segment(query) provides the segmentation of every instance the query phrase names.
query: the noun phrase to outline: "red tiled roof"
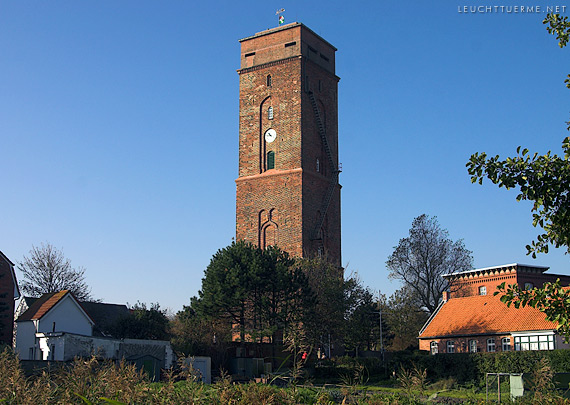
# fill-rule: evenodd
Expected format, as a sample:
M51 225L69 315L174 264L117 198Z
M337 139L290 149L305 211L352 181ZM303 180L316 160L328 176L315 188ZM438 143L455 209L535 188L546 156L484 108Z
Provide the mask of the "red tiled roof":
M545 314L531 307L521 307L517 309L512 305L509 307L500 301L499 296L488 295L482 296L481 295L458 298L453 298L444 303L420 335L420 339L450 336L456 336L490 334L498 334L521 331L550 330L556 329L556 324L546 320Z
M58 292L53 293L45 294L40 298L35 301L23 314L18 317L17 321L26 321L40 319L44 315L60 301L63 297L69 293L69 290L63 290Z

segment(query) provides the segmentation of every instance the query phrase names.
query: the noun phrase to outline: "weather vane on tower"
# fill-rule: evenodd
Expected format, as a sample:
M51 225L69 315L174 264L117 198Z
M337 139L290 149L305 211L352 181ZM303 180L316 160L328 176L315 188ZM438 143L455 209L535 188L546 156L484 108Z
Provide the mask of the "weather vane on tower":
M278 17L278 24L281 25L284 23L284 16L280 15L286 10L284 8L280 8L282 9L277 10L276 14Z

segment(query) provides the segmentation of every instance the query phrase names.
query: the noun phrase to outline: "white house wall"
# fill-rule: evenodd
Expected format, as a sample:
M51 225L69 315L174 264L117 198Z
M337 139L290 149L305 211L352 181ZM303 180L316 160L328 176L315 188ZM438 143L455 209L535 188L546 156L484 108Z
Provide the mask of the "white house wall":
M34 321L26 321L22 322L18 322L18 327L16 333L16 342L15 349L18 355L19 359L24 360L31 360L40 359L36 354L36 358L30 358L29 351L30 348L35 348L37 351L35 334L36 332Z
M39 322L38 332L44 333L57 332L66 332L90 336L92 333L92 325L91 323L84 313L73 300L70 295L67 295L42 317ZM55 331L54 328L54 321L55 323Z
M15 350L17 346L17 334L18 322L16 322L20 315L24 313L29 307L27 301L26 303L26 298L21 298L18 304L18 305L15 310L14 317L13 341L12 345Z

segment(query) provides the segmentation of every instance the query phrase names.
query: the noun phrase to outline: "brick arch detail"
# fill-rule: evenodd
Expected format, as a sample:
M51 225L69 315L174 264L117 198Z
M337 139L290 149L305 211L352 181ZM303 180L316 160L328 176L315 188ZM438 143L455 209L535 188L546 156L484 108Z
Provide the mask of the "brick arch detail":
M278 244L279 228L277 221L277 211L274 207L268 211L262 209L259 213L259 223L258 242L258 246L264 249L270 246Z

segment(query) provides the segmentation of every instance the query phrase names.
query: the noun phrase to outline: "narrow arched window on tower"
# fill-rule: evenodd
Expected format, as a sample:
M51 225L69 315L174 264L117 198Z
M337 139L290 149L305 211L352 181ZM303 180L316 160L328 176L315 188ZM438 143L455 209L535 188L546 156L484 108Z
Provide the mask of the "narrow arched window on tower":
M267 170L274 169L275 167L275 152L273 151L269 151L267 154Z
M316 160L316 171L319 172L320 172L320 162L318 158Z
M271 120L273 119L274 115L273 111L273 107L271 105L268 109L268 119Z
M270 87L272 86L272 79L271 75L267 75L267 86Z

